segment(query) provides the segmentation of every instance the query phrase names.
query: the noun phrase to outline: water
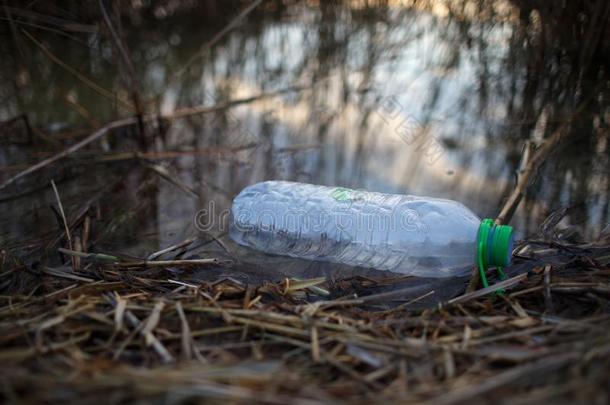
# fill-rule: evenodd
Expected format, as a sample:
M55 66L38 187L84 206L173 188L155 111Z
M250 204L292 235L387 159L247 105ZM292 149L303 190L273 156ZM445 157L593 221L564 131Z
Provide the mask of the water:
M367 267L423 277L443 277L466 275L475 264L476 241L480 219L462 204L454 201L422 197L377 193L291 182L267 181L247 187L233 201L230 236L237 243L269 253Z
M50 206L57 203L48 183L55 179L68 217L77 234L85 212L93 221L89 250L141 257L195 235L204 245L185 255L238 257L242 274L272 274L266 256L248 255L226 237L228 212L232 199L244 187L265 180L287 180L400 194L426 195L460 201L482 217L495 217L513 186L525 141L538 143L564 122L570 125L559 148L546 161L512 221L519 238L534 235L542 221L557 208L570 208L558 227L572 229L571 238L592 240L610 220L610 162L608 150L608 43L602 38L607 22L577 2L559 5L524 1L458 2L414 2L266 2L209 49L201 48L240 12L239 2L227 1L213 5L144 3L125 12L122 27L134 65L145 111L168 113L179 107L216 103L300 84L305 89L224 110L168 123L162 132L150 127L151 146L145 159L129 159L125 153L139 149L135 127L115 131L107 138L0 193L0 246L27 261L58 260L55 248L61 228ZM0 181L59 150L62 143L73 143L106 122L131 114L126 74L109 38L97 28L99 9L75 5L70 9L35 3L30 13L46 14L87 25L92 30L70 31L41 17L12 16L18 32L14 38L8 19L1 19L0 68L0 121L25 113L34 132L30 143L22 120L0 130ZM292 259L278 259L281 269L302 268L303 276L314 276L320 269ZM210 240L210 234L223 239L230 254ZM150 167L162 165L172 182ZM42 47L65 64L55 63ZM89 85L89 81L106 90L107 94ZM40 45L22 32L24 28Z

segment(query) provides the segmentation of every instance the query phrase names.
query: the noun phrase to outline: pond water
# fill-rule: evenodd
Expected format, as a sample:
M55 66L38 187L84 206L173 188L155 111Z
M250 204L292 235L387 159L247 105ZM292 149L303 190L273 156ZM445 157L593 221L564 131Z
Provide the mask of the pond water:
M245 9L240 3L136 2L122 14L120 27L133 68L123 62L95 7L70 10L38 4L26 13L9 7L2 21L0 121L25 113L33 134L29 143L23 120L1 127L0 174L2 181L86 135L105 123L134 113L132 88L138 88L140 108L149 113L170 114L178 108L221 103L282 90L281 94L210 113L145 125L147 140L142 142L137 126L115 130L109 136L0 192L0 244L28 262L54 257L61 228L51 205L56 204L49 180L55 179L68 217L77 234L86 214L92 222L89 250L141 257L194 236L207 254L244 253L225 237L226 211L233 197L245 186L271 178L405 194L425 195L459 200L482 217L495 217L513 187L526 142L538 144L561 126L565 134L559 146L544 163L511 222L520 237L532 236L549 213L561 208L569 208L559 227L573 239L593 240L609 221L608 95L609 91L608 7L605 2L565 5L524 1L429 1L262 2L229 30L223 30ZM143 142L148 145L145 157L136 161L129 152L138 150ZM272 265L287 271L297 262L280 258ZM241 255L260 264L262 256ZM210 243L211 235L224 241Z

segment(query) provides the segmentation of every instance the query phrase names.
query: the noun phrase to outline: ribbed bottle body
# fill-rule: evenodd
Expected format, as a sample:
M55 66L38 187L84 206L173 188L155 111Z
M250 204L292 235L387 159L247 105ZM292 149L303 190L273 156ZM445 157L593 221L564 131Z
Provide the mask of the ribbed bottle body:
M474 264L477 232L481 220L462 204L451 200L372 192L281 181L267 181L247 187L234 199L231 213L230 236L235 242L267 253L360 266L425 277L444 277L465 274Z

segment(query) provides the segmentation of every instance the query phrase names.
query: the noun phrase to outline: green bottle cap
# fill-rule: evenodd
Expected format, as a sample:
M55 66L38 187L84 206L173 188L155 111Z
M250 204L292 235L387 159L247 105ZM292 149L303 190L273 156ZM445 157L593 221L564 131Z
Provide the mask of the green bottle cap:
M504 267L510 264L512 255L513 243L513 229L511 226L494 224L493 219L483 219L479 228L477 240L477 263L482 272L491 267Z

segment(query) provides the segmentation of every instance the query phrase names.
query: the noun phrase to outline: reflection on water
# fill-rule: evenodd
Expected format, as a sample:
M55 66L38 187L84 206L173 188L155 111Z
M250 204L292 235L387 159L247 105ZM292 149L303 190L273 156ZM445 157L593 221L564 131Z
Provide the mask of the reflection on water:
M525 141L538 143L567 121L569 128L558 150L547 161L512 221L520 236L531 235L549 213L561 207L571 207L562 226L574 225L588 239L594 238L609 220L608 99L608 22L610 3L602 1L561 5L528 1L430 1L331 2L265 2L209 50L201 47L239 13L238 2L179 6L169 1L127 10L121 19L146 111L169 113L179 107L212 104L294 86L300 89L213 113L150 126L146 133L153 143L145 159L129 159L123 152L137 149L137 128L118 129L108 138L12 188L2 191L1 244L31 252L53 246L61 229L50 206L55 200L47 184L55 178L70 218L81 222L86 215L93 219L91 250L112 251L141 256L198 234L194 216L218 223L216 235L221 235L219 214L243 187L265 179L280 179L449 198L461 201L482 217L495 216L514 184ZM133 113L128 77L118 61L112 42L102 28L98 31L97 11L84 6L79 10L43 9L31 14L13 13L2 22L2 65L0 120L26 113L34 141L28 145L24 120L2 127L0 158L3 179L60 149L60 143L78 139L103 123ZM58 27L47 30L53 24L41 16L46 12L84 25L80 30ZM203 234L201 243L211 249L223 249Z

